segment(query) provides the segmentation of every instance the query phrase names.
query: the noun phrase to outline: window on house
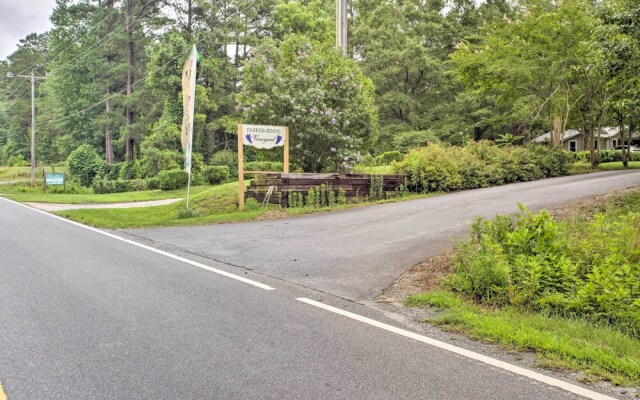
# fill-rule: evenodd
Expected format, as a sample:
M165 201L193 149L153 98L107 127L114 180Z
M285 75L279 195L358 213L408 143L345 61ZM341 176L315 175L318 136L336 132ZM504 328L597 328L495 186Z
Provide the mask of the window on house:
M575 141L569 141L569 151L573 152L577 152L577 142Z
M619 144L619 143L618 139L613 139L612 142L612 144L614 148L618 146Z

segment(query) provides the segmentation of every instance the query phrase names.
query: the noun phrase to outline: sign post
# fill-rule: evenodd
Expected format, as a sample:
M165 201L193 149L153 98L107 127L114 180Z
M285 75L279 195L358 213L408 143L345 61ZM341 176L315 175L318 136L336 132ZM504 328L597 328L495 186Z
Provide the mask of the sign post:
M237 131L238 139L238 166L239 188L239 209L241 212L244 208L244 153L243 149L245 145L261 149L270 149L276 147L283 147L283 173L289 173L289 128L282 126L256 125L248 125L240 124Z

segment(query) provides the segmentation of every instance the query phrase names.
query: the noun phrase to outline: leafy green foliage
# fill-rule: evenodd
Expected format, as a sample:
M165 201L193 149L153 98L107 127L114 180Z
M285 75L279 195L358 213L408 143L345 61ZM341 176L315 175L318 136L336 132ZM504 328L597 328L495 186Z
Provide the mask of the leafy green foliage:
M592 221L557 222L545 211L536 214L529 212L521 206L523 212L513 220L508 216L499 216L492 220L479 219L472 225L472 239L458 246L454 267L456 271L444 281L445 285L453 290L469 296L478 302L501 306L509 306L583 317L612 324L638 337L640 332L640 215L636 212L605 213L596 215Z
M150 185L156 187L150 187L147 180L138 179L126 180L118 180L98 179L96 178L91 186L95 194L124 193L124 192L141 191L149 190L159 188L154 184Z
M83 187L90 187L94 179L103 169L104 162L93 147L87 144L83 144L71 153L67 159L67 164L68 172L71 178L78 181Z
M470 142L464 147L454 147L445 148L435 144L427 147L410 151L403 160L394 164L396 172L409 175L411 188L416 191L423 192L447 191L478 188L539 179L567 174L573 156L560 149L536 145L525 147L497 146L487 141Z
M373 100L373 86L354 61L344 58L330 45L314 42L302 36L287 36L281 43L265 42L255 50L255 56L244 65L244 84L238 98L238 109L247 123L255 123L290 126L291 159L293 164L308 172L349 168L360 157L359 153L370 149L376 138L378 127L377 113Z
M230 176L230 171L228 166L224 165L222 166L206 166L202 169L201 174L206 182L213 185L222 183L228 180Z
M188 182L188 173L181 169L175 169L173 170L169 170L161 171L158 175L160 182L160 190L173 190L183 188L187 186Z

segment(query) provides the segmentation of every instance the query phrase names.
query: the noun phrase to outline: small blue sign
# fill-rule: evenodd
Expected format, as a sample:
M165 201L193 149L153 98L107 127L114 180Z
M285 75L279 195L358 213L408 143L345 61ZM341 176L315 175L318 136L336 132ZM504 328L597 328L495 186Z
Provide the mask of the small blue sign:
M65 174L45 174L45 184L48 185L64 185L65 183Z

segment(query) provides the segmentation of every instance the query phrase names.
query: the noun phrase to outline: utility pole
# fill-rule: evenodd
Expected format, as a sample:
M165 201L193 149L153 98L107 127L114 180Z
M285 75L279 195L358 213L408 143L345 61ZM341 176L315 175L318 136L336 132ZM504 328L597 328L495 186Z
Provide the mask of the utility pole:
M45 79L45 77L35 77L33 69L30 76L22 75L17 75L18 77L29 78L31 81L31 187L33 188L35 185L36 154L35 141L35 127L36 123L35 116L35 79Z
M336 19L336 44L339 49L341 49L344 56L347 56L347 0L337 0Z

